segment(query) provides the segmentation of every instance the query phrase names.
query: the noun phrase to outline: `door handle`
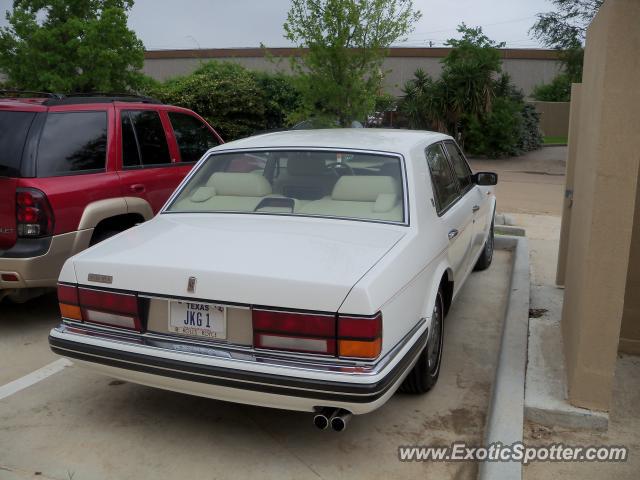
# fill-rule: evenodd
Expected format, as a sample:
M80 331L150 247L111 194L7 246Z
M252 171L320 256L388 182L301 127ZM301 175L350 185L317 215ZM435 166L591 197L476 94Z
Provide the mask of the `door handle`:
M457 229L451 229L453 230L449 231L448 236L449 240L452 240L458 236L459 232Z
M481 206L475 205L472 208L472 210L474 213L478 211L479 211L480 207Z
M145 186L142 184L134 184L129 187L131 192L138 193L144 193L145 191Z

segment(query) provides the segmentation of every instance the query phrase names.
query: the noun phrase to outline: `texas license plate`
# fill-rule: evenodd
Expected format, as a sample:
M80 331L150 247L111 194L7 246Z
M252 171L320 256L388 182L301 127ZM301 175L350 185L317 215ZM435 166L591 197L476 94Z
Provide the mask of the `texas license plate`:
M213 304L175 301L170 301L169 324L169 328L170 332L178 334L213 339L226 339L226 308L222 306Z

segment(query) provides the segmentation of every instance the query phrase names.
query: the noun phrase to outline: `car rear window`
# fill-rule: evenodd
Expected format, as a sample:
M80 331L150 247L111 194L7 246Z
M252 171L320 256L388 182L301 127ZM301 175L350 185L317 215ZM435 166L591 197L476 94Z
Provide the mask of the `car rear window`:
M80 173L91 173L105 170L107 145L107 113L103 111L90 111L86 112L59 112L49 113L45 122L38 147L37 162L37 177L46 177Z
M4 111L0 111L0 176L9 176L16 177L20 175L20 171L21 159L28 131L33 120L36 114L32 112Z
M405 221L404 192L402 162L400 156L346 151L273 151L215 153L206 158L203 164L181 189L165 212L202 212L217 213L221 212L325 217L400 223Z

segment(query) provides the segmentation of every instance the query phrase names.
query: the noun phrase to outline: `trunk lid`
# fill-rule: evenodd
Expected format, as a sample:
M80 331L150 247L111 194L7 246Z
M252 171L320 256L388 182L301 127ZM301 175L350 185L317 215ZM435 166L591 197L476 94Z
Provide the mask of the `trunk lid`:
M22 156L29 129L37 112L32 111L0 110L0 250L6 250L14 246L17 239L15 210L16 192L20 175L22 160Z
M404 236L403 227L374 223L256 215L206 214L163 214L148 222L127 231L75 256L74 267L79 283L168 296L276 307L336 312L353 285ZM101 285L87 281L90 273L114 277L111 285ZM189 276L197 279L194 294L187 291Z

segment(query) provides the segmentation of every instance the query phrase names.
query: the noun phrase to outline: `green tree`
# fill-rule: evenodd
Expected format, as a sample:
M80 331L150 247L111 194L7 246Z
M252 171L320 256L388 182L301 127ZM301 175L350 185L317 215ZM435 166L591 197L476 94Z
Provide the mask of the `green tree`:
M546 47L559 50L559 57L563 67L562 71L550 84L537 86L533 97L539 100L558 101L568 101L570 97L570 87L571 83L581 82L584 56L583 46L588 26L598 11L604 0L551 0L556 9L554 11L538 14L537 19L529 32L533 37L541 41Z
M496 43L483 34L481 27L471 28L462 23L457 30L463 36L459 39L450 39L445 44L453 49L442 61L443 67L441 78L445 86L448 108L447 120L449 129L457 136L460 122L463 116L480 117L490 112L494 95L494 79L501 71L501 59L499 50L505 43Z
M403 88L403 98L400 104L400 110L405 116L411 129L446 131L447 108L445 86L442 81L434 81L429 75L419 68L414 72L414 78L408 81Z
M529 32L547 47L564 50L571 49L583 44L586 33L586 29L602 4L604 0L551 0L556 9L554 11L537 14L537 20Z
M381 69L388 48L392 43L410 32L421 14L414 10L412 0L293 0L284 26L285 38L306 49L306 53L299 58L293 57L293 65L299 76L303 102L303 108L297 113L300 117L313 116L327 124L337 121L341 126L347 126L354 120L362 120L374 109L376 97L384 74Z
M137 88L143 80L139 71L142 67L144 48L142 43L127 25L127 15L133 4L133 0L14 0L12 10L6 14L9 25L0 29L0 68L8 77L8 83L14 87L22 89L52 91L61 93L98 91L103 92L124 92Z
M421 70L417 70L413 79L406 83L400 109L411 128L438 130L451 134L463 143L466 149L471 153L494 156L513 155L540 147L541 138L538 126L539 120L534 108L525 104L522 92L514 86L508 75L501 72L501 59L499 49L503 44L494 42L482 33L482 28L470 28L463 24L458 29L462 38L449 40L448 44L453 49L442 62L443 67L440 79L434 80Z

